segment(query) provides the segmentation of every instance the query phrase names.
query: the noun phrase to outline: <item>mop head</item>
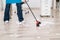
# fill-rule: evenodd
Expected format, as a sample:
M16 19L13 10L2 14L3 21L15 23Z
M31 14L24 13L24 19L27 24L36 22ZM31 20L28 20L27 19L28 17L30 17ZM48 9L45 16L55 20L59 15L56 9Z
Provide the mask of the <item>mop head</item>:
M37 21L36 20L36 25L38 28L40 23L41 25L41 22Z

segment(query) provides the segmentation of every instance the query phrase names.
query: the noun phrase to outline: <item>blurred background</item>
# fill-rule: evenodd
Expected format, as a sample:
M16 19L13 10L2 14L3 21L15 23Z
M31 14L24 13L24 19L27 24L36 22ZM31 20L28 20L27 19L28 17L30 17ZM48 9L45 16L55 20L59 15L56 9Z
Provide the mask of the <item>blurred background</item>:
M12 4L10 10L10 15L11 13L10 17L11 15L11 19L9 23L5 24L4 23L3 19L5 8L5 3L6 5L5 1L7 0L0 0L0 40L60 40L60 0L26 0L29 2L27 2L31 8L33 12L36 17L41 23L39 27L36 27L36 23L34 18L31 13L27 5L25 4L22 5L23 13L24 18L25 22L23 25L19 25L15 23L18 22L17 15L16 16L17 10L16 12L17 7L16 9L16 4Z

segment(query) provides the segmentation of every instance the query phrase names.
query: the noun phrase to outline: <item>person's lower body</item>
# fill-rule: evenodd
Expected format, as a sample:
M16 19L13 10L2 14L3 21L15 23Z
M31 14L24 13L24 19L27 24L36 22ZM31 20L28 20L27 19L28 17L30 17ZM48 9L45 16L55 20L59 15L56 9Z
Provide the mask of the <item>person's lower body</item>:
M22 22L24 20L22 12L22 7L20 3L16 3L17 9L17 13L19 22ZM4 22L7 21L11 20L10 19L10 8L11 4L6 4L6 6L4 14Z

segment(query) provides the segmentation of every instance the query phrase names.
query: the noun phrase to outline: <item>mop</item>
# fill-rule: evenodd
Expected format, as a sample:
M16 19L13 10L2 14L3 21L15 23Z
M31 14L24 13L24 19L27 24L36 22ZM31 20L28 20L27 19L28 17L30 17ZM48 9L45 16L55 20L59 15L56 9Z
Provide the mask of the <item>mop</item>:
M27 5L33 16L36 22L36 26L39 27L39 24L41 24L41 22L39 22L35 16L28 3L26 2ZM24 2L20 3L23 4L24 4Z

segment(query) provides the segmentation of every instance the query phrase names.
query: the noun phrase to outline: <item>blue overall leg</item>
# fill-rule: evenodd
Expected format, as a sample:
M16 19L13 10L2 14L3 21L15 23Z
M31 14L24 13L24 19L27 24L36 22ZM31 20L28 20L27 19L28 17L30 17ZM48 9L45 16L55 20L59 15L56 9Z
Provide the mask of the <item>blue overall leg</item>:
M9 22L10 16L10 5L12 4L6 4L4 15L4 21L8 20Z
M17 8L17 13L19 22L22 22L24 20L22 10L22 4L18 3L16 4Z

